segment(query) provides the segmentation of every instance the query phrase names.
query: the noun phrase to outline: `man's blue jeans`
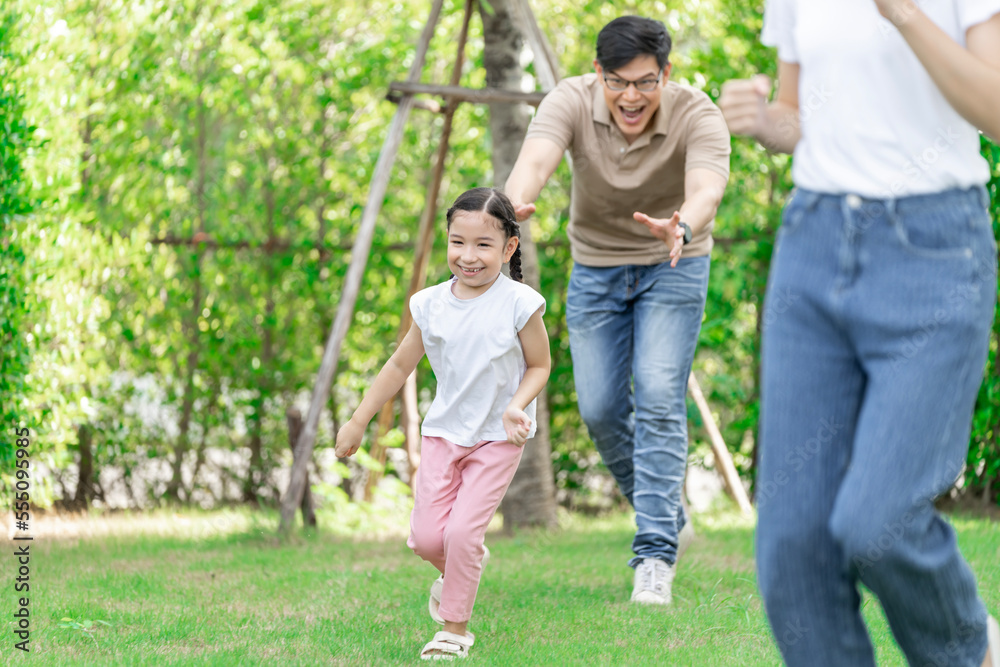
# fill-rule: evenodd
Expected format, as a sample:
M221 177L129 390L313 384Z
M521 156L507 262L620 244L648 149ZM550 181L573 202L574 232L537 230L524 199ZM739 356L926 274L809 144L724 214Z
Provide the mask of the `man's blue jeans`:
M875 664L871 643L861 616L858 583L863 583L879 598L892 631L910 665L979 666L986 651L986 611L977 594L974 576L958 550L954 530L934 509L934 499L949 488L962 470L969 442L971 415L984 367L996 297L996 250L985 189L972 189L877 201L798 190L786 207L770 271L763 325L760 453L756 494L759 516L756 549L759 582L774 636L788 665L867 667Z
M679 532L685 521L680 503L688 449L685 393L704 309L709 273L709 257L682 258L676 267L666 264L601 267L574 265L568 290L566 315L580 413L603 460L635 510L637 529L632 548L636 556L629 562L633 567L644 557L658 558L670 564L675 562Z

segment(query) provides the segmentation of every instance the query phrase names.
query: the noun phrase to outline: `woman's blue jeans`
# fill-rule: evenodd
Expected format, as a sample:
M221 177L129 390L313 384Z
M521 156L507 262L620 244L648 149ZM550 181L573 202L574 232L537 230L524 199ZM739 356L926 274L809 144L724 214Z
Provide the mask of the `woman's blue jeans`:
M708 256L681 259L673 269L669 264L592 267L574 263L567 298L567 318L579 411L604 462L635 510L637 530L632 547L636 556L629 561L633 567L643 558L658 558L670 564L675 563L679 531L685 523L681 502L688 447L685 393L704 311L710 265Z
M997 292L997 256L985 189L974 188L887 200L873 200L798 190L787 205L770 271L763 324L760 453L756 496L759 515L756 549L759 583L774 636L788 666L874 666L873 650L860 612L859 581L878 597L897 642L911 665L979 666L986 651L986 612L977 592L974 576L958 550L954 530L934 509L933 500L950 487L962 470L969 442L971 415L983 373Z

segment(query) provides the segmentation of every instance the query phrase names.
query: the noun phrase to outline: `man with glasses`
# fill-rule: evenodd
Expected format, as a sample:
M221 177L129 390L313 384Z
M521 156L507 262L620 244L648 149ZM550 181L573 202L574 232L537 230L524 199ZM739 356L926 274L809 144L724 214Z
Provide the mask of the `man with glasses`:
M629 565L635 569L632 602L669 605L675 564L691 531L680 503L687 455L686 389L706 300L714 218L729 176L730 135L720 111L703 92L669 81L671 39L662 22L628 15L611 21L598 35L595 73L565 79L541 102L505 188L522 222L535 212L534 202L566 151L572 156L572 201L568 231L574 264L568 291L566 312L580 413L604 461L635 510L637 527Z

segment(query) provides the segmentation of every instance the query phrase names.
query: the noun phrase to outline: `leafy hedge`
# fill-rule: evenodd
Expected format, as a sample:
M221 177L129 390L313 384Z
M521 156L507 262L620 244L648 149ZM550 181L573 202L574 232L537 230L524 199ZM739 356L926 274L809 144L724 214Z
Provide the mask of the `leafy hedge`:
M0 360L0 444L26 403L37 407L34 461L51 471L51 498L65 497L75 490L80 432L92 433L92 469L109 472L136 504L162 497L163 485L141 483L150 467L200 466L212 451L254 463L249 493L265 503L279 491L260 481L289 462L285 409L308 398L343 284L351 246L387 127L397 107L383 98L391 83L405 78L430 2L288 0L193 3L189 0L83 0L67 10L54 0L8 0L0 12ZM759 401L759 321L773 238L790 185L788 156L771 155L746 138L733 139L730 185L717 217L711 284L695 369L742 475L751 480ZM407 123L318 444L321 453L391 352L412 268L413 248L442 119L418 109ZM762 0L647 2L643 0L537 0L533 8L566 76L590 71L597 30L613 17L634 12L664 19L675 38L673 78L717 97L723 81L775 70L775 54L759 44ZM549 388L554 465L560 497L598 506L608 494L595 477L605 474L578 414L564 315L565 290L571 263L565 238L571 173L564 163L540 196L534 224L554 360ZM965 482L968 491L994 502L1000 487L1000 371L997 364L998 319L975 420ZM492 184L487 106L466 104L456 111L441 202L449 202L468 186ZM461 2L448 0L430 48L422 82L447 81L461 22ZM484 87L481 23L473 19L462 86ZM697 410L691 409L692 460L708 459L711 453ZM433 248L428 283L448 276L441 237ZM423 364L418 375L420 407L427 408L435 379ZM991 184L995 220L1000 215L997 188L998 147L983 142L996 176ZM198 502L206 485L188 479L174 496ZM31 118L38 118L46 144L31 154ZM37 182L35 214L25 182ZM24 387L31 346L31 387Z
M13 456L13 433L16 426L24 425L25 415L22 410L26 390L24 378L28 370L30 350L25 331L26 314L26 259L21 239L24 218L33 208L22 163L26 151L32 140L34 130L24 118L24 96L17 87L14 75L22 60L14 45L18 20L13 10L6 6L0 10L0 476L12 469L8 464Z

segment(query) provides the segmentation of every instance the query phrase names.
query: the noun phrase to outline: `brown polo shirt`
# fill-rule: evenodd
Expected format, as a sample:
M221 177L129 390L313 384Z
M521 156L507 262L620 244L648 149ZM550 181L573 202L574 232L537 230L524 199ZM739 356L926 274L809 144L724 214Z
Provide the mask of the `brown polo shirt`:
M568 232L574 261L590 266L647 265L669 261L669 247L631 216L635 210L657 218L669 218L684 202L684 174L692 168L707 168L729 179L730 136L722 114L706 94L694 88L668 81L661 91L661 104L644 132L630 146L614 122L603 96L602 82L594 72L581 76L564 79L544 98L528 129L527 138L546 137L570 152L573 162L572 198ZM711 253L713 220L696 234L683 251L683 257L703 256Z

